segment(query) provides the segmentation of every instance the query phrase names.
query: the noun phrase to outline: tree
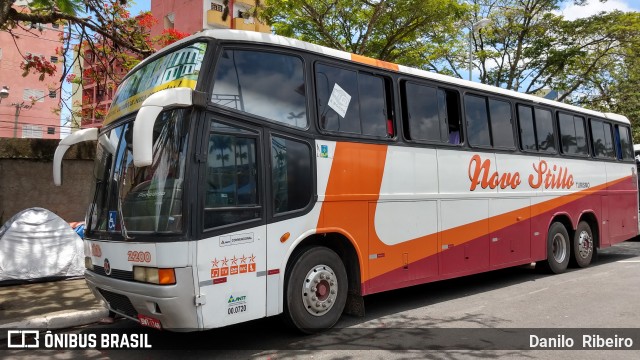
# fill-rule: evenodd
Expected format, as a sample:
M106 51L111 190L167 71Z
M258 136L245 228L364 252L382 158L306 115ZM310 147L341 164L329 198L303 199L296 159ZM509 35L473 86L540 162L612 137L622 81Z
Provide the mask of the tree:
M0 0L0 30L9 32L12 36L17 28L35 33L32 24L59 24L65 26L65 32L61 39L63 44L59 51L62 56L62 71L58 72L55 65L42 58L23 56L25 61L21 66L25 74L32 72L39 74L41 82L47 76L59 76L59 87L61 95L63 81L79 84L83 81L94 81L106 88L106 83L110 80L119 85L123 75L140 61L155 52L154 46L165 46L188 35L172 29L155 38L150 37L150 28L158 21L147 11L134 17L129 14L127 0L35 0L30 2L28 7L15 7L12 0ZM87 50L94 54L97 61L97 71L86 72L82 69L83 57ZM83 77L79 78L72 74L73 64L77 64ZM70 55L75 47L75 57ZM69 93L64 98L71 98Z
M435 71L441 71L446 67L441 64L443 59L442 54L450 51L451 40L456 38L459 31L458 25L470 9L468 5L452 0L381 0L377 1L365 0L340 0L324 1L292 0L287 1L267 0L261 14L264 20L273 25L277 34L287 36L353 53L388 61Z

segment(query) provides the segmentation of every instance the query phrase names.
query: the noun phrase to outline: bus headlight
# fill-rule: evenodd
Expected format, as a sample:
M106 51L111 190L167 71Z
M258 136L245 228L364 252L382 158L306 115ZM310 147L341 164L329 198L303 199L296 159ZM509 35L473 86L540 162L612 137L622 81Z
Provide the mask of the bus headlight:
M91 257L85 257L85 268L92 271L94 270L94 268Z
M153 268L149 267L133 266L133 272L134 280L136 281L155 284L164 285L172 285L176 283L175 273L174 269L170 268Z

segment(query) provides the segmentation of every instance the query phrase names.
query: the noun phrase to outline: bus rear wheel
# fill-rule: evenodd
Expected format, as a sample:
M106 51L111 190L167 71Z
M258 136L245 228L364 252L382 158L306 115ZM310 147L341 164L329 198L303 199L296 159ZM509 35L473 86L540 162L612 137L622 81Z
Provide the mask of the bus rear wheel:
M547 240L547 260L541 263L541 265L543 270L556 274L562 273L566 271L570 258L570 250L571 242L567 231L564 225L559 222L554 222L549 228Z
M310 334L331 328L339 319L343 311L346 302L348 287L346 271L341 258L331 249L324 247L312 247L303 251L294 259L287 279L285 305L286 303L285 315L290 323L302 332Z
M589 266L592 260L594 253L594 244L592 231L588 223L582 220L578 225L574 236L572 250L572 257L571 259L572 265L582 268Z

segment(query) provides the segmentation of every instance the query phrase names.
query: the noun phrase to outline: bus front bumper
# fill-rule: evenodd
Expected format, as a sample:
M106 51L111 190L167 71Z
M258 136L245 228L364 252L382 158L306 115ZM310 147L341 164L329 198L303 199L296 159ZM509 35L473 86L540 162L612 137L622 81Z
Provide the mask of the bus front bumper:
M97 298L103 300L108 306L111 311L140 323L139 316L150 318L160 321L162 328L174 331L194 331L199 329L195 297L192 268L175 268L176 285L156 285L130 281L120 280L100 275L88 270L85 271L85 278L90 289Z

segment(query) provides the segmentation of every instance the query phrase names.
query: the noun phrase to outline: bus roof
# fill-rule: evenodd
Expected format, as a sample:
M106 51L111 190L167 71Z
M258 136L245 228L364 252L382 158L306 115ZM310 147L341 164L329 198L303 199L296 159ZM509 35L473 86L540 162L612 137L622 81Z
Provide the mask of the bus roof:
M631 123L624 115L595 111L535 96L480 83L465 80L449 76L374 59L298 40L276 35L251 31L218 29L216 30L204 30L179 41L169 46L169 48L178 47L183 43L198 38L206 37L224 40L269 44L299 49L341 59L348 60L402 73L450 84L525 100L540 104L552 106L559 108L608 119L627 124Z

